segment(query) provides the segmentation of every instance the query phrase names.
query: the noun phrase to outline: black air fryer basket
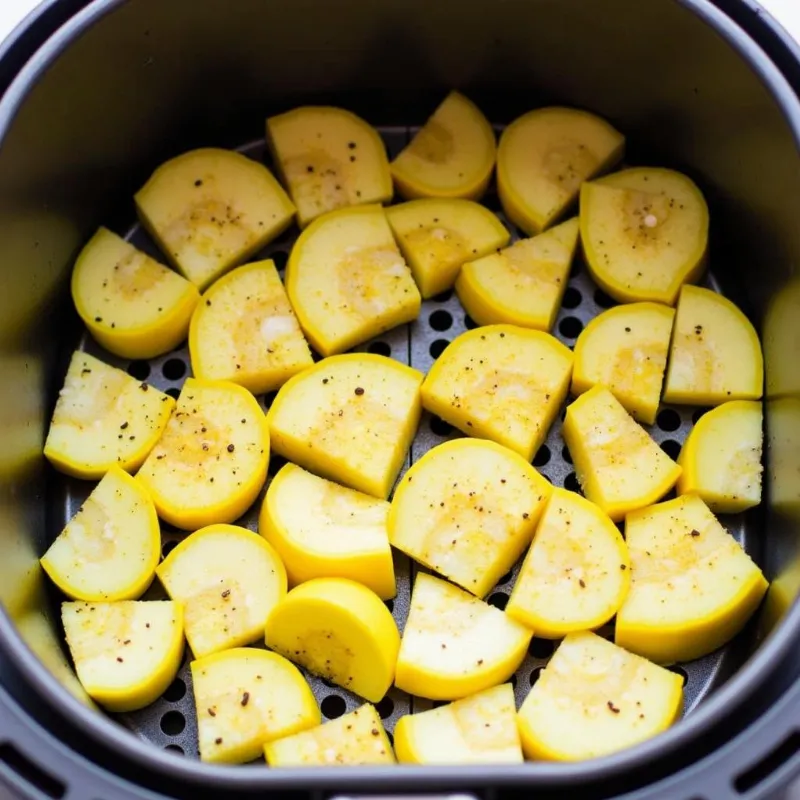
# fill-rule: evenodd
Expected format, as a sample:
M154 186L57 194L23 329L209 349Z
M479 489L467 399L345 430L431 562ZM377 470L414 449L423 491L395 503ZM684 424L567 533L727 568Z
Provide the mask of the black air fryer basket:
M728 647L675 670L686 677L685 720L666 733L633 749L590 762L570 764L528 763L511 767L273 770L261 765L214 767L199 763L188 665L161 699L146 710L112 717L85 708L63 686L72 678L57 621L57 598L41 581L36 561L86 495L87 487L54 474L38 456L68 356L75 347L96 348L78 325L68 299L68 278L75 255L97 224L106 224L146 247L129 199L156 165L177 153L202 145L233 147L262 159L264 118L297 105L321 102L352 108L379 129L392 156L401 149L448 89L459 88L475 99L498 129L524 111L553 102L586 108L605 117L628 137L628 161L672 166L694 176L709 199L712 221L708 285L734 298L762 331L771 307L800 265L800 53L786 33L754 3L739 0L556 0L48 0L0 48L0 353L0 601L0 779L21 796L97 800L140 797L327 797L331 796L632 797L692 800L769 796L800 769L800 607L793 602L800 583L800 447L791 417L774 411L792 397L766 397L765 504L730 522L730 529L774 583L760 613ZM390 332L367 345L426 371L445 344L472 324L453 294L425 301L418 322ZM609 301L576 264L553 333L568 345ZM186 348L147 362L110 361L162 389L179 389L189 364ZM652 435L673 456L696 420L695 408L662 406ZM556 484L575 488L575 474L561 441L559 420L533 463ZM514 680L518 702L524 697L553 647L537 638ZM336 716L360 703L354 695L311 678L324 716ZM800 388L800 350L766 344L766 371L781 369ZM411 568L400 559L393 613L401 624L408 610ZM388 729L413 706L409 697L395 690L378 706ZM448 435L434 419L424 417L412 452L418 455ZM283 267L295 233L286 233L264 251ZM783 318L778 338L800 341L800 319ZM501 608L514 580L511 574L489 596ZM179 537L167 531L162 539L165 554ZM484 203L500 209L491 191Z

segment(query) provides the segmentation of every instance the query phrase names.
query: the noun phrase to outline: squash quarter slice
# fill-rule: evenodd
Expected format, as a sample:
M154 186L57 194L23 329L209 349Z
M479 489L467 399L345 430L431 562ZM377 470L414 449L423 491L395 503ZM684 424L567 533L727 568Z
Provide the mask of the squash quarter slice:
M532 238L518 240L505 249L468 262L462 267L455 284L457 294L468 314L480 325L506 323L546 331L552 328L566 288L568 276L578 241L578 219L574 218Z
M615 521L620 521L629 511L649 505L657 501L673 487L681 474L681 469L629 415L608 389L603 386L595 386L567 407L563 435L572 457L578 479L585 495Z
M339 577L351 579L368 587L384 600L392 598L396 595L395 575L387 528L389 503L323 479L289 462L282 468L270 483L259 517L259 531L281 556L286 567L290 584L294 585L319 577Z
M297 668L281 656L267 651L251 648L235 648L193 661L190 666L198 724L198 737L201 761L215 763L246 763L262 756L265 743L320 725L320 712L310 687Z
M441 707L419 713L404 716L396 723L394 737L396 755L400 763L435 764L504 764L521 763L523 759L516 719L514 692L511 683L505 683Z
M169 686L175 678L183 656L183 609L179 603L167 601L75 602L62 603L61 614L67 641L79 680L90 697L109 711L122 712L138 710L155 701Z
M632 566L631 589L616 619L616 643L658 663L693 660L709 653L726 643L742 628L757 607L767 588L767 582L757 566L719 522L701 499L695 495L688 495L628 514L625 528Z
M664 395L664 402L706 405L716 405L733 400L752 400L762 398L764 374L761 346L753 325L731 301L716 292L695 286L685 286L680 293L670 353Z
M72 297L79 315L94 338L107 350L121 357L136 359L148 359L175 349L186 338L192 313L199 299L199 292L192 283L148 256L106 228L101 227L83 249L75 264L71 282Z
M509 231L492 212L475 202L457 199L428 199L415 200L390 207L386 212L389 223L412 273L423 298L429 298L451 288L462 265L467 261L482 257L506 245L510 238Z
M219 651L252 643L263 636L265 620L270 611L286 595L287 583L285 569L276 552L261 536L246 529L230 525L220 524L206 527L190 535L171 551L157 569L157 575L170 597L184 605L186 637L196 659Z
M392 545L429 568L443 575L478 597L483 597L515 563L530 542L537 522L553 487L520 455L492 442L469 439L456 439L433 448L414 464L399 483L393 499L389 519L389 534Z
M194 376L203 380L227 380L245 387L256 395L276 390L292 376L313 364L311 354L272 260L265 260L237 268L218 281L205 293L192 318L189 345Z
M659 734L671 726L680 714L683 698L682 677L625 650L590 632L568 634L543 670L521 707L518 716L523 751L530 760L573 761L594 758L624 749Z
M316 219L299 237L291 252L286 273L286 286L289 298L305 333L314 348L323 356L341 353L385 331L415 319L419 312L421 299L411 273L395 243L384 210L376 204L336 210Z
M88 601L137 600L151 584L160 556L161 545L159 525L154 505L141 483L114 465L106 474L41 559L42 566L54 583L70 598Z
M210 524L231 522L239 518L255 500L266 478L269 456L269 434L265 416L254 397L244 388L227 381L202 381L191 378L186 381L179 397L177 407L162 436L138 474L153 498L160 517L176 527L191 530Z
M140 467L166 427L175 403L171 397L83 352L76 351L72 357L63 387L59 394L44 447L44 454L56 469L77 478L100 479L114 465L132 473Z
M539 638L560 638L572 632L599 628L615 615L627 595L630 582L630 561L626 544L616 527L599 507L577 494L555 487L537 527L532 544L523 564L506 607L506 614L532 629Z
M582 183L609 169L622 157L625 141L623 136L604 120L587 112L569 108L550 107L529 112L513 121L502 133L499 143L497 161L498 192L506 216L528 235L538 234L558 219L577 197Z
M495 607L434 576L419 572L414 583L409 614L404 631L397 663L395 683L398 688L411 694L435 700L454 700L476 693L508 680L523 660L532 636L532 632Z
M390 612L378 596L363 585L341 578L318 578L293 588L268 616L265 633L267 646L314 673L373 702L380 701L392 685L400 639L396 624Z
M515 451L530 461L543 441L568 392L573 360L570 350L549 334L509 325L495 325L478 328L458 336L444 351L429 372L421 388L423 406L468 435L493 440Z
M635 303L611 308L595 317L580 334L575 345L575 361L572 378L572 394L579 395L598 384L605 385L628 412L641 422L652 425L657 415L675 311L670 307L654 303Z
M417 427L421 411L419 391L422 374L387 357L367 354L349 354L326 359L293 378L280 390L267 415L274 451L311 471L378 498L386 499L404 461Z
M139 217L171 262L201 291L232 267L244 262L283 231L293 220L295 209L282 187L265 166L236 152L222 149L207 148L190 151L172 159L159 167L134 197Z
M393 187L385 148L376 130L358 116L341 108L306 106L267 119L267 143L280 173L297 208L298 222L301 228L324 213L347 206L386 202L392 199Z
M392 162L391 171L399 193L406 198L430 197L479 199L487 188L495 162L496 146L494 133L488 121L476 105L459 92L451 91L411 141Z

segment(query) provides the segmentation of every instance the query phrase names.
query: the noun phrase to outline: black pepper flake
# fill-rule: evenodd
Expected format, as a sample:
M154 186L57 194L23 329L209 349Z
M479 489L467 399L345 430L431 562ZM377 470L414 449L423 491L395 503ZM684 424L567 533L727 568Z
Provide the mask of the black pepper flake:
M628 333L632 332L631 331L631 328L626 326L625 328L625 332Z
M146 624L146 628L150 629L150 624L148 621Z
M211 302L209 299L206 299L206 306L211 306L212 303Z
M194 181L194 183L195 187L199 187L203 185L203 181L200 179L198 179Z
M129 425L130 424L126 421L120 425L120 429L123 430L127 429Z
M694 537L698 537L700 536L700 532L695 529L692 529L690 532L690 536Z
M129 639L127 639L123 641L123 645L129 645L131 642L131 640Z
M359 396L363 395L365 390L361 387L356 387L354 391L355 395Z
M620 570L625 571L627 568L628 567L624 564L620 564Z
M310 173L314 173L315 170L313 166L312 165L308 165L307 168L307 172Z
M379 736L379 731L377 728L373 728L371 731L372 735L375 736Z
M355 149L356 147L356 143L352 141L348 143L348 148L351 149Z
M525 511L522 515L523 520L524 519L528 519L529 518L529 514L526 512Z
M356 157L353 155L351 155L350 158L350 162L354 162L356 161Z
M230 453L234 452L235 448L234 443L233 445L232 443L227 446L227 451Z
M218 745L222 744L223 740L221 737L217 737L215 740L215 744Z
M95 322L99 323L102 322L102 318L98 316L99 317L95 317Z
M585 588L586 586L585 582L583 579L579 579L579 584L581 588Z
M123 663L123 658L121 657L117 657L116 660L117 662L122 663Z
M231 590L229 589L225 589L221 594L222 598L226 598L230 596L231 592Z
M250 693L246 691L243 694L241 701L241 706L244 707L248 705L250 697Z
M139 388L143 391L145 392L148 391L149 387L146 383L141 383Z
M208 708L207 711L208 715L212 717L216 717L216 713L212 708Z
M609 709L612 713L618 714L620 713L620 709L614 705L613 701L609 701L608 700L607 705Z

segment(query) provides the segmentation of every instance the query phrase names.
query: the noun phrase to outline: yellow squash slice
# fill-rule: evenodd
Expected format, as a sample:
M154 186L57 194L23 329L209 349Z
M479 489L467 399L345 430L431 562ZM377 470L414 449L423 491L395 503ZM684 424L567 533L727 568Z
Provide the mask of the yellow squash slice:
M295 666L277 654L254 648L236 648L193 661L190 666L198 724L198 739L201 761L215 763L244 763L261 757L265 743L320 725L320 712L309 685Z
M393 192L392 181L384 145L375 129L353 113L340 108L305 106L267 119L267 143L277 167L297 208L298 222L301 228L320 215L339 208L369 203L382 203L391 200Z
M396 723L394 736L397 759L402 763L433 764L506 764L521 763L523 759L516 719L514 692L509 682L444 706L420 713L404 716Z
M45 444L44 455L57 470L78 478L99 479L115 464L127 472L134 472L140 467L166 427L175 403L171 397L83 352L76 351L72 357L63 387L60 391Z
M421 300L419 292L395 242L384 211L379 205L368 205L337 210L320 217L301 234L291 252L286 273L286 286L289 298L307 337L315 349L324 356L343 352L389 329L415 319L419 312Z
M590 632L568 634L538 678L519 711L518 718L523 750L528 758L537 760L572 761L594 758L627 748L659 734L671 726L680 714L683 700L682 677L633 654Z
M617 616L616 643L658 663L693 660L709 653L726 643L741 629L759 605L768 585L761 571L697 495L688 495L629 514L626 518L625 532L632 563L631 589Z
M272 479L262 506L259 521L259 531L280 555L286 567L290 584L294 585L319 577L338 577L351 579L368 587L383 599L393 598L396 593L395 575L387 528L388 502L361 493L316 476L289 462Z
M767 461L770 508L792 519L800 519L800 397L781 397L767 401L766 414L767 424L766 428L769 457Z
M378 765L396 763L391 745L377 710L371 704L364 704L352 712L312 729L267 744L264 749L266 760L271 767L288 767Z
M170 597L184 605L186 636L195 658L200 658L219 651L252 643L263 636L266 617L287 592L286 572L278 555L262 537L246 529L230 525L220 524L206 527L192 534L175 547L157 568L157 575Z
M305 468L362 492L383 499L387 497L403 464L418 424L421 411L419 389L423 376L417 371L386 357L367 354L349 354L324 360L289 381L281 390L272 405L267 416L274 451Z
M625 140L623 136L605 121L587 112L568 108L551 107L532 111L518 118L505 129L500 138L497 160L498 193L507 217L530 236L539 233L558 219L577 197L582 183L611 168L623 156Z
M70 598L88 601L138 600L152 582L159 559L161 546L159 525L154 505L141 483L114 465L106 474L41 559L42 566L54 583Z
M758 401L734 401L722 405L706 413L698 422L685 441L678 460L683 469L677 484L677 490L680 495L695 493L716 513L738 513L758 505L761 500L763 421L762 403Z
M496 147L494 133L488 121L476 105L460 93L452 90L409 144L392 162L391 171L399 193L406 198L430 197L480 199L486 189L495 163Z
M612 308L596 316L580 334L575 345L575 361L572 379L572 394L579 395L598 384L606 386L629 413L641 422L652 425L657 415L675 311L670 307L654 303L635 303Z
M732 400L760 399L763 392L764 373L761 346L753 325L730 300L711 290L693 286L685 286L681 291L670 352L664 395L664 402L706 405L717 405Z
M424 573L418 573L414 584L409 612L397 661L395 684L401 690L434 700L451 700L466 697L508 680L522 662L532 637L531 631L493 606L440 579Z
M177 407L161 438L137 475L152 496L160 517L176 527L191 530L210 524L231 522L239 518L255 500L266 478L269 456L269 432L265 417L254 397L242 387L226 381L202 381L190 378L186 380L178 399Z
M435 362L422 386L422 403L424 407L468 435L493 440L515 451L527 460L531 459L542 443L568 392L573 360L570 350L549 334L509 325L494 325L468 331L455 339Z
M529 543L552 487L527 461L509 449L488 441L461 438L436 446L414 464L399 483L395 492L389 517L389 537L393 546L479 597L485 596L518 559Z
M800 398L800 339L796 332L797 321L800 317L800 278L792 278L781 289L773 294L764 318L762 333L764 357L767 364L766 375L766 392L768 397L773 398L794 396Z
M159 167L135 196L138 213L143 223L172 263L201 290L234 266L244 262L283 231L293 220L295 208L278 182L265 166L236 152L222 149L206 148L188 152L172 159Z
M675 171L657 168L634 168L582 185L580 205L582 245L592 277L609 295L623 302L652 301L674 305L682 284L694 282L703 272L708 239L708 208L701 192L689 178Z
M199 293L192 283L148 256L106 228L101 227L83 249L75 264L71 282L72 297L79 315L94 338L107 350L121 357L136 359L148 359L173 350L186 338L192 313L199 299Z
M574 218L532 238L519 240L507 248L465 264L459 274L455 285L458 296L468 314L480 325L506 323L546 331L552 328L561 303L578 240L578 219Z
M509 231L492 212L470 200L429 198L416 200L390 207L386 212L389 223L412 273L423 298L429 298L452 287L462 265L467 261L485 256L506 245L510 238Z
M180 666L184 649L183 626L183 609L179 603L164 601L76 602L62 603L61 615L67 641L79 680L90 697L109 711L122 712L137 710L155 701L172 683Z
M214 284L204 295L192 318L189 342L193 375L204 380L227 380L245 387L255 394L263 394L277 389L291 377L314 363L311 354L272 260L265 260L237 268Z
M597 505L614 521L620 521L628 512L654 503L673 487L681 474L681 469L629 415L605 386L595 386L568 406L563 429L564 438L572 457L579 482L586 497Z
M400 638L395 621L386 606L376 594L362 585L343 578L319 578L302 584L292 589L267 617L265 634L267 646L314 673L373 702L380 702L393 683Z
M537 527L533 542L523 564L506 607L507 615L532 629L539 638L560 638L572 632L599 628L614 616L627 595L630 582L630 560L625 542L616 527L599 507L575 493L559 488L555 488Z

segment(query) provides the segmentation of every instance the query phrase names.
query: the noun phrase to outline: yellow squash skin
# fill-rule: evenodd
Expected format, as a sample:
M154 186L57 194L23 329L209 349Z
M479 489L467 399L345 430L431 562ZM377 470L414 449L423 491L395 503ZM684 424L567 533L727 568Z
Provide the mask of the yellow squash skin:
M518 576L505 610L507 615L532 629L537 637L559 639L573 632L599 628L616 614L628 593L630 582L630 560L625 542L615 525L599 507L577 494L560 488L554 488L535 532L533 541Z
M452 700L466 697L508 680L525 657L532 635L530 631L493 606L440 579L424 573L418 573L414 585L409 612L397 661L395 684L401 690L433 700Z
M670 307L653 303L635 303L608 309L590 321L577 340L571 390L574 395L579 395L598 384L605 385L629 413L640 422L651 425L656 421L675 311Z
M468 435L492 440L513 450L529 461L543 442L568 392L573 360L571 351L550 334L509 325L494 325L475 329L460 335L447 347L428 373L421 390L423 406Z
M468 262L462 267L455 284L456 292L467 313L480 325L506 323L548 332L552 328L566 288L568 276L578 241L579 225L576 217L532 238L518 240L500 251Z
M384 209L376 204L335 210L319 217L303 231L291 251L285 278L287 293L302 328L315 350L324 356L341 353L385 331L416 319L420 309L421 297L411 274L394 240Z
M502 133L499 143L497 161L498 193L506 216L529 236L536 235L556 221L576 199L582 183L609 169L620 160L624 151L625 138L604 120L587 112L570 108L550 107L529 112L514 120Z
M381 765L394 764L395 760L391 745L377 710L370 704L364 704L352 712L312 729L267 744L264 749L266 760L270 767L299 767Z
M106 474L41 559L41 565L52 581L70 598L87 601L114 601L138 599L147 589L152 581L160 557L161 543L159 523L153 503L142 484L115 465Z
M484 597L518 559L530 542L538 519L552 490L550 483L519 455L493 442L470 439L456 439L433 448L411 467L399 483L395 492L388 521L389 537L393 546L477 596Z
M523 758L517 725L514 692L509 682L444 706L420 713L403 716L395 725L394 739L396 756L400 763L430 764L505 764L521 763Z
M110 352L124 358L149 359L175 349L186 337L190 319L199 299L199 292L192 283L148 256L106 228L101 227L86 245L76 261L71 278L71 291L76 310L96 341Z
M205 147L182 154L161 165L135 196L137 211L144 226L149 231L172 264L201 291L233 267L244 262L282 232L294 220L295 208L278 182L264 165L233 151Z
M343 207L391 201L393 191L392 181L384 145L377 131L361 118L346 110L334 107L304 106L267 119L267 143L279 171L297 208L298 223L302 229L321 214Z
M160 517L171 524L187 531L215 523L229 523L239 518L254 502L266 478L270 450L268 425L264 414L252 394L240 386L227 381L205 381L188 378L181 391L176 409L159 441L137 475L151 495Z
M362 585L343 578L319 578L304 583L291 590L281 602L276 605L267 618L265 636L267 646L316 674L373 702L380 702L393 683L400 638L395 621L383 602L376 594Z
M636 168L622 171L582 186L580 196L581 239L586 260L593 278L608 294L622 302L650 301L674 305L682 284L695 282L703 272L707 247L709 217L706 202L698 187L687 177L672 170L657 168Z
M201 760L205 762L235 764L253 761L261 756L266 743L312 728L320 724L320 712L309 685L296 667L278 654L252 648L234 648L193 661L190 665L198 725L198 740Z
M511 234L494 213L479 204L468 200L427 198L411 201L390 207L386 212L391 229L408 264L423 298L429 298L452 287L461 268L464 263L487 255L508 244Z
M664 402L680 404L716 405L733 400L759 400L763 394L764 372L761 345L752 323L730 300L711 290L693 286L684 286L679 297L664 393Z
M385 601L396 595L395 575L387 528L389 503L323 479L288 462L271 481L262 506L259 521L259 532L279 553L286 567L290 584L295 585L319 577L339 577L351 579L368 587Z
M627 512L653 504L673 487L681 474L681 467L669 458L641 426L634 421L606 387L598 385L583 394L567 408L563 429L564 438L572 457L578 479L586 497L597 505L615 522L623 519Z
M421 129L391 164L391 170L398 192L406 199L425 197L479 199L487 188L494 166L496 154L495 135L489 122L475 104L459 92L451 91Z
M741 629L758 606L768 585L761 571L719 522L701 499L695 495L687 495L626 515L625 530L632 563L631 589L617 616L615 643L658 663L693 660L709 653L726 643Z
M761 500L762 451L763 437L763 409L760 401L732 401L709 411L696 423L683 445L678 461L683 470L677 484L678 495L695 493L716 513L738 513L758 505Z
M178 602L162 601L76 602L63 602L61 614L67 641L79 680L90 697L110 712L124 712L138 710L157 700L174 680L182 660L184 649L183 626L183 608Z
M157 569L157 576L171 598L185 605L186 637L196 658L202 658L218 651L250 644L263 636L265 619L275 605L286 595L287 587L286 573L280 558L271 546L259 535L238 526L219 524L205 527L187 537L171 551Z
M44 448L44 455L56 469L73 477L99 480L115 465L128 472L134 472L140 467L168 424L175 402L170 396L85 353L77 351L73 354L53 415Z
M288 381L277 395L267 415L272 445L275 452L313 472L380 499L386 499L402 466L418 425L421 412L419 388L423 378L421 373L384 356L357 353L327 358Z
M242 386L256 395L274 391L294 375L313 364L311 353L293 311L273 261L265 260L237 268L216 282L203 296L192 317L189 340L193 376L202 380L227 380Z
M633 654L589 632L578 632L567 636L542 672L519 710L518 720L523 750L528 759L555 761L578 761L597 757L624 749L659 734L671 726L680 715L683 701L682 677Z

